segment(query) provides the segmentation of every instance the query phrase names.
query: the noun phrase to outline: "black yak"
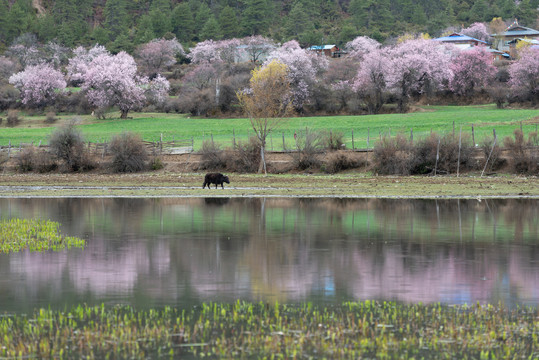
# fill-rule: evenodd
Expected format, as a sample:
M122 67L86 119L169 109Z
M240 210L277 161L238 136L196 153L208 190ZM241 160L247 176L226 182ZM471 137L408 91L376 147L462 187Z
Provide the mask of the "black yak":
M205 175L205 177L203 185L203 190L207 185L209 190L211 184L215 184L216 189L218 185L221 185L224 190L224 186L223 183L231 184L230 183L228 176L226 176L220 173L209 173Z

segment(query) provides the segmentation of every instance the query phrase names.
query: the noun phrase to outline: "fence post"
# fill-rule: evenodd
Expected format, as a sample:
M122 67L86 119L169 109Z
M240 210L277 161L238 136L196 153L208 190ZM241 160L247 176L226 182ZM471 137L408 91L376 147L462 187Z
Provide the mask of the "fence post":
M476 145L474 133L474 126L472 123L472 138L473 146L475 149Z
M283 151L286 151L285 143L285 139L284 132L282 132L283 149Z
M8 151L8 159L10 157L11 149L11 140L9 140Z
M413 128L411 128L410 135L410 143L413 144Z
M273 144L272 137L272 133L270 133L270 144L271 150L273 153Z
M523 125L521 120L520 123L520 131L523 132Z
M487 159L483 170L481 174L481 177L483 177L483 175L486 169L490 158L492 154L494 148L496 144L496 141L497 139L495 135L493 143L491 150Z
M453 119L453 138L455 135L455 122Z
M459 134L459 149L458 153L457 170L457 177L459 177L460 162L461 146L462 127L462 125L461 124Z
M175 137L173 134L172 146L174 147L175 141Z
M191 152L194 152L194 138L192 135L191 140Z
M352 150L354 150L354 133L352 128L351 132L352 138Z
M436 160L434 172L434 176L436 176L437 172L437 166L439 158L439 154L440 142L441 138L439 136L438 141L436 157Z
M235 149L236 145L235 132L235 131L234 127L233 129L233 146Z
M367 149L369 149L370 137L370 128L368 127L367 143Z

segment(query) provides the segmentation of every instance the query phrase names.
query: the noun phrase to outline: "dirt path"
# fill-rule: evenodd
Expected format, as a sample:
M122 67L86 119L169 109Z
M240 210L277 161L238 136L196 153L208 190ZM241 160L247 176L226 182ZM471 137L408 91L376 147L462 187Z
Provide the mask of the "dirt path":
M0 175L0 197L39 196L55 197L60 196L148 196L156 197L177 196L203 196L207 197L222 196L248 196L369 197L410 198L441 198L464 197L469 198L486 197L539 198L539 180L535 177L502 176L484 177L469 175L462 177L451 176L429 177L410 177L368 176L362 173L353 173L334 175L290 174L276 175L230 174L231 184L225 184L225 188L202 189L203 173L175 173L163 171L149 173L121 175L99 174L8 174Z

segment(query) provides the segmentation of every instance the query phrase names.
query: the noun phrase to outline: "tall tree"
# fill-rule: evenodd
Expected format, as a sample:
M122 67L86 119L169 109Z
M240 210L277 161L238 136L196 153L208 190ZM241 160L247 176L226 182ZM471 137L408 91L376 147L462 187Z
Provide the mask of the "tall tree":
M188 3L183 2L176 5L172 13L172 20L171 18L173 32L180 41L185 43L192 40L195 27L194 17L190 7Z
M249 91L237 93L240 103L243 110L250 120L252 128L260 144L261 160L259 168L259 173L263 172L267 174L265 155L266 140L270 133L284 122L291 112L291 95L288 81L287 66L275 60L261 68L254 70L250 82Z
M128 23L128 19L127 4L126 0L107 0L104 9L105 21L104 28L109 32L110 36L110 40L113 40L120 35L126 33L128 29L127 25Z
M213 15L211 15L206 22L200 33L200 38L205 40L208 39L213 39L217 40L221 38L221 36L219 24Z
M236 13L233 8L229 6L225 6L220 13L219 18L219 23L220 29L222 36L226 39L233 38L239 35L240 31L240 27Z
M264 35L267 33L273 17L271 5L268 0L244 0L245 8L242 15L242 26L245 35Z

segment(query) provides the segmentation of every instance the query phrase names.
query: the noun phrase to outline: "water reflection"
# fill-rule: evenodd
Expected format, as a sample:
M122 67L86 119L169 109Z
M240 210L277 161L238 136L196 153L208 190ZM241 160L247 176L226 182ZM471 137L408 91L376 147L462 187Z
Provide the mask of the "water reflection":
M537 200L444 200L306 199L0 199L0 217L43 218L60 222L64 233L87 238L87 249L60 253L23 253L0 256L0 310L23 311L38 306L64 307L73 303L128 303L141 307L198 303L202 301L240 299L288 302L299 301L338 302L349 299L383 299L425 303L439 301L450 303L493 302L537 304L539 299L539 217Z

